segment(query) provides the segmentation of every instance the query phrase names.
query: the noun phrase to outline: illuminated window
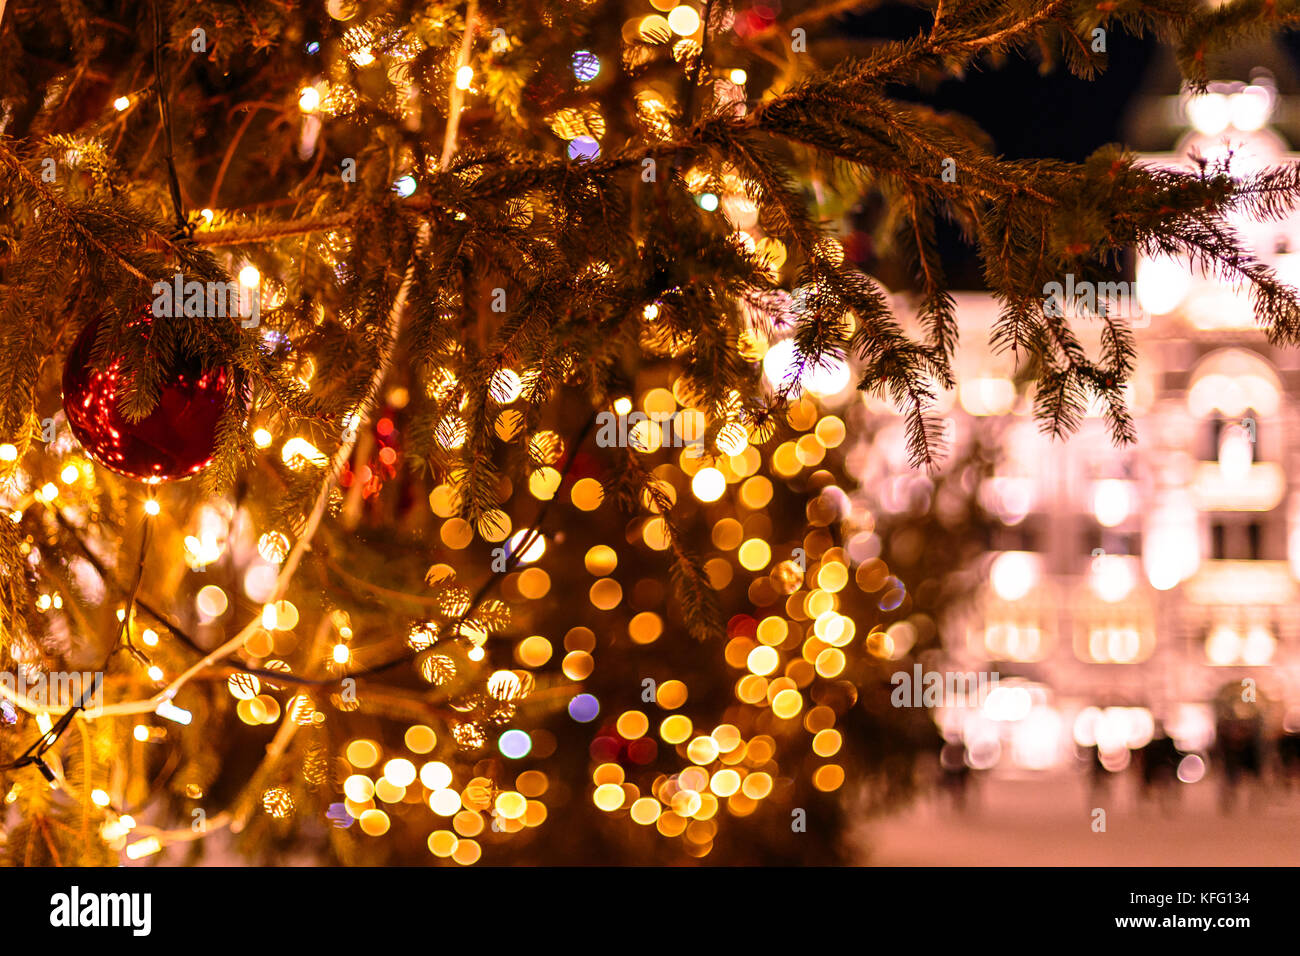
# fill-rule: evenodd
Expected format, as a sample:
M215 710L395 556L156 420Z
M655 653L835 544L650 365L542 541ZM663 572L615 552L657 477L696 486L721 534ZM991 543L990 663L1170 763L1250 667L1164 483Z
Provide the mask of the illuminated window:
M1277 415L1280 403L1281 387L1276 373L1270 364L1254 353L1246 350L1229 348L1211 353L1199 363L1192 375L1187 397L1189 411L1195 418L1203 420L1217 419L1240 424L1246 420L1255 423L1256 430L1260 419Z

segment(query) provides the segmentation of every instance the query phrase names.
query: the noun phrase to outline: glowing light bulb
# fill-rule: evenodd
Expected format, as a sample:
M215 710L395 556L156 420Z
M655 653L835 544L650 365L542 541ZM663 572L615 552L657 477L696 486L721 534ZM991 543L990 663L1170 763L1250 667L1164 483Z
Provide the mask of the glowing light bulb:
M1232 126L1241 131L1256 131L1266 125L1273 109L1273 92L1267 87L1253 85L1247 87L1240 92L1229 96L1229 108L1232 119Z
M301 459L311 464L322 467L329 463L325 455L309 442L304 439L295 437L286 442L282 449L282 458L286 465L293 465L296 459Z
M1250 440L1250 434L1244 427L1235 424L1223 430L1219 448L1219 467L1223 476L1230 481L1241 481L1249 475L1253 461L1253 444Z
M108 793L101 789L94 789L91 794L91 800L96 806L103 807L108 806L110 799Z
M163 680L164 674L161 668L157 665L153 665L148 669L147 673L150 679L156 682Z
M254 266L250 264L243 267L240 272L238 278L240 285L249 288L256 288L259 284L261 280L261 275L259 270Z
M374 54L369 50L360 50L351 54L352 61L358 66L364 67L374 62L375 58Z
M580 50L573 53L572 68L575 78L581 82L589 82L595 79L599 74L601 66L598 56L590 51Z
M160 514L161 509L157 500L153 499L150 499L145 502L144 509L147 514L151 516L156 516Z
M1162 315L1172 312L1187 296L1191 289L1193 277L1184 263L1168 257L1159 257L1151 259L1141 259L1137 265L1136 290L1138 301L1144 311L1156 315Z
M544 536L539 533L531 539L520 555L520 563L531 563L539 559L545 553L546 545ZM521 530L511 538L508 550L509 554L514 554L530 536L530 530Z
M129 97L125 96L119 96L114 102L114 106L117 111L120 112L124 111L130 107L131 101Z
M63 468L60 474L61 480L66 484L73 484L80 477L80 472L76 465L69 464Z
M305 87L300 90L298 103L300 111L306 114L310 114L314 113L319 109L320 103L320 92L314 87Z
M348 662L350 658L350 652L347 646L343 644L336 644L333 649L332 657L335 663L340 664L344 664Z
M1131 561L1123 556L1103 554L1094 558L1090 570L1090 583L1095 594L1107 603L1116 603L1124 599L1133 589L1136 583L1136 578Z
M1108 479L1097 482L1093 490L1093 511L1099 523L1106 527L1113 527L1122 523L1132 511L1132 497L1128 483L1120 480Z
M730 73L729 77L732 83L739 85L744 85L747 81L747 74L745 70L741 69L733 69Z
M269 447L273 440L272 434L266 428L259 428L254 431L252 438L255 444L258 448L264 448Z
M12 462L16 460L18 456L18 449L12 444L8 443L0 444L0 461L8 462Z
M455 84L457 89L464 90L468 90L473 82L474 73L472 67L466 65L461 67L457 71Z
M173 721L186 726L192 722L192 713L176 706L170 701L165 700L159 704L155 711L157 715Z
M1197 131L1207 136L1213 136L1222 132L1231 122L1231 111L1228 98L1222 93L1207 93L1192 98L1185 104L1188 118Z
M716 468L706 467L697 472L692 480L692 491L696 498L703 502L712 502L718 500L726 490L726 480L722 472Z
M668 12L667 21L670 29L679 36L688 37L694 34L700 27L700 16L692 6L680 5Z
M150 836L127 846L125 851L127 856L132 859L137 859L160 852L162 845L158 837Z
M196 607L202 616L208 620L213 620L223 615L229 607L229 599L223 589L216 585L205 585L198 593L195 599Z
M1036 555L1025 552L1008 551L998 555L990 568L990 580L995 591L1001 599L1008 601L1016 601L1027 595L1035 586L1038 580L1038 564Z

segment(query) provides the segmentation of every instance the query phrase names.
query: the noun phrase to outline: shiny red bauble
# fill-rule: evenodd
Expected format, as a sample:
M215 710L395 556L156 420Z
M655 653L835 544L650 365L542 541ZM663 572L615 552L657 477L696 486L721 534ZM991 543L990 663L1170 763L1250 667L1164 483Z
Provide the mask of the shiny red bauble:
M118 359L99 372L94 369L90 357L103 318L87 323L67 356L62 383L63 406L72 432L93 460L116 473L152 484L191 477L211 463L215 449L218 422L226 408L227 372L225 368L202 370L197 361L181 362L169 372L160 388L157 406L146 418L130 423L119 410L119 396L123 382Z

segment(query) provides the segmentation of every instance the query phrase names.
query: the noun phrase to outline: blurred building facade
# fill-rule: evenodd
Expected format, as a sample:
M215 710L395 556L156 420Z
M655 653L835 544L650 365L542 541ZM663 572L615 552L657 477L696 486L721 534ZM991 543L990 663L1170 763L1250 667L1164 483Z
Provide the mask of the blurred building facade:
M1116 446L1096 406L1073 438L1057 442L1041 433L1023 389L1015 387L1015 356L995 354L986 346L998 304L976 292L957 296L962 342L957 388L943 396L940 410L958 447L979 441L997 449L996 475L977 489L982 505L999 519L977 603L943 629L947 667L1000 673L1003 691L979 708L937 715L950 738L962 737L973 766L1035 770L1069 765L1081 747L1097 747L1103 764L1117 771L1163 727L1183 752L1209 755L1224 713L1247 703L1273 731L1293 725L1300 703L1300 351L1273 347L1255 321L1248 291L1169 259L1136 262L1134 281L1081 292L1104 300L1135 329L1139 357L1129 396L1139 436L1136 445ZM1265 72L1246 82L1214 85L1208 97L1172 97L1164 106L1184 119L1184 132L1171 152L1144 154L1145 162L1194 171L1196 155L1214 163L1230 151L1233 174L1300 160L1269 122L1283 101ZM1235 224L1259 257L1300 288L1300 215L1281 222ZM1098 322L1079 315L1072 323L1093 351ZM1065 275L1060 280L1067 305L1082 289ZM1184 774L1197 779L1206 762L1189 762Z

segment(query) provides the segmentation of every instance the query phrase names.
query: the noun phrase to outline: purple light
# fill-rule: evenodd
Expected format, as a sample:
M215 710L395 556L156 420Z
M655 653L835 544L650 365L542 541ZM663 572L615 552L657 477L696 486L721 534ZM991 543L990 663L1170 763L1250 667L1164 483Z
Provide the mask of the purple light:
M498 741L498 746L502 754L511 759L521 759L530 752L532 744L531 739L527 733L516 729L511 729L502 734Z
M600 148L598 142L593 138L586 136L579 136L570 141L568 149L568 154L571 159L587 161L596 159L600 154Z
M877 605L880 610L886 612L895 610L902 604L905 597L905 586L898 578L891 576L886 579L883 589L883 594Z
M575 77L581 82L589 82L597 77L600 71L600 61L596 54L586 50L578 50L573 55L572 67Z
M571 701L568 708L571 717L576 721L586 723L595 719L599 713L599 702L595 697L589 694L581 694L574 697Z

